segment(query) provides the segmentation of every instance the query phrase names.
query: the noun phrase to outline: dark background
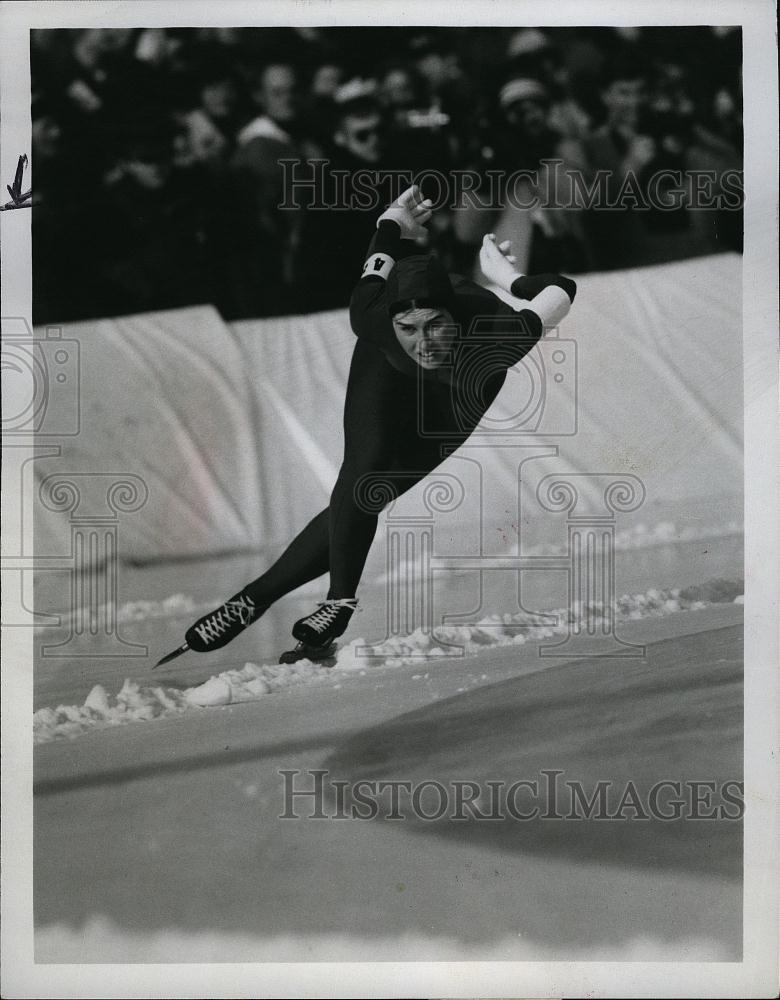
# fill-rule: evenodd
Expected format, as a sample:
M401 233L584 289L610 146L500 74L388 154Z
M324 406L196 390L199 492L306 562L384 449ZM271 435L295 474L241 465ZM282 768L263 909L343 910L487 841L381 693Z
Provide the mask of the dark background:
M517 170L556 156L588 176L605 167L617 177L633 169L644 183L655 169L738 170L742 167L741 31L737 28L312 28L248 28L33 30L33 306L35 323L68 321L212 302L226 319L312 311L346 306L377 212L280 210L280 157L323 157L352 176L357 169ZM549 224L533 225L526 271L600 271L741 248L741 212L683 210L609 213L571 211ZM470 272L482 235L494 226L497 212L478 219L445 209L435 215L431 243L452 269ZM512 80L525 81L514 96L501 90Z

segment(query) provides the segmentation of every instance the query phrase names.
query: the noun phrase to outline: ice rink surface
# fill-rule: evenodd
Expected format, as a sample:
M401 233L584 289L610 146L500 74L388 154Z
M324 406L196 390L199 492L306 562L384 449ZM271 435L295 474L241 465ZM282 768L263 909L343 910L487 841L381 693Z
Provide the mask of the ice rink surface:
M545 769L581 783L590 797L598 781L634 782L643 796L656 781L740 781L742 764L742 606L731 601L618 623L621 640L646 645L645 659L599 658L540 659L538 642L487 647L466 657L367 663L364 669L309 667L296 682L245 703L204 707L44 743L35 748L35 870L36 960L43 962L514 959L738 960L741 952L741 822L723 821L503 819L496 821L279 818L285 807L283 770L306 772L325 769L334 780L497 781L538 780ZM38 669L37 705L80 704L96 682L115 695L124 678L186 690L247 661L271 663L297 606L312 603L303 593L217 655L183 657L164 671L148 671L160 653L175 645L193 615L149 617L123 627L124 638L149 645L149 657L82 664L44 659ZM173 573L196 603L247 568L243 560L211 561L211 575L191 563L128 574L139 595L155 576L159 611ZM741 562L739 538L713 545L707 568L734 572ZM650 550L630 560L639 578L664 572L645 560L667 561L680 578L680 554ZM382 634L377 590L356 627L370 640Z
M284 819L284 771L326 771L333 781L474 782L538 781L553 771L591 795L601 781L618 792L632 781L640 799L658 782L739 782L742 775L742 554L742 417L739 258L723 256L621 274L618 313L613 276L584 276L578 297L576 351L561 339L544 348L560 367L539 413L579 421L541 429L541 454L520 471L522 453L493 446L443 463L466 498L436 513L436 558L517 554L565 557L551 572L454 570L435 580L432 618L465 644L465 656L414 632L411 643L387 642L388 538L381 522L360 592L364 613L354 616L334 668L303 663L282 670L277 656L292 645L289 627L325 595L317 584L290 595L229 646L207 657L191 653L156 671L150 667L182 642L187 627L266 569L292 535L325 504L335 475L343 389L353 339L342 313L225 325L212 310L123 318L68 329L82 346L84 431L61 456L61 477L121 467L149 488L118 526L124 560L117 567L118 634L127 645L110 657L68 650L82 580L69 568L42 573L35 583L34 608L61 621L35 631L35 909L37 962L143 962L517 959L738 961L742 942L742 828L739 820L576 819ZM621 483L614 539L618 637L645 646L645 658L603 657L595 636L560 658L540 658L540 645L557 639L517 610L560 611L557 628L573 610L567 588L566 517L541 486L563 476L584 505L607 498L603 477ZM42 503L36 514L36 553L69 553L73 528L70 511ZM148 449L126 432L143 407L155 415ZM118 365L129 375L108 402L101 387ZM432 514L422 490L407 499L411 519ZM353 641L361 637L381 654L360 661ZM251 543L254 553L224 556Z

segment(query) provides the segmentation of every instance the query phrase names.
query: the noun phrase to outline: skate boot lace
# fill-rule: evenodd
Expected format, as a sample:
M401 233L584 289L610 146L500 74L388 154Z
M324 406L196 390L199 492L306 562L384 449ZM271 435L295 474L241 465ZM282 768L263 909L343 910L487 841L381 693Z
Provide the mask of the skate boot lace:
M305 620L306 624L319 633L325 631L334 621L342 607L346 607L354 611L358 609L358 603L357 599L334 599L319 602L317 610Z
M255 604L249 596L242 596L236 599L228 601L206 618L196 627L196 631L204 643L212 642L221 637L227 629L232 628L237 620L244 627L248 626L253 620L256 610Z

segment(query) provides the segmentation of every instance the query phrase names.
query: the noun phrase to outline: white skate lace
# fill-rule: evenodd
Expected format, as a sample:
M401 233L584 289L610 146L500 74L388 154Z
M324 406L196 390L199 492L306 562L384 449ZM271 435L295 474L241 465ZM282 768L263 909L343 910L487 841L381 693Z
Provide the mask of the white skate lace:
M358 609L358 603L357 599L335 599L319 602L317 611L305 619L305 623L319 633L327 629L333 622L337 616L339 611L343 607L347 607L354 611Z
M226 630L233 627L237 620L244 628L252 622L256 609L253 600L245 595L236 599L228 601L196 626L195 630L205 644L216 640L222 636Z

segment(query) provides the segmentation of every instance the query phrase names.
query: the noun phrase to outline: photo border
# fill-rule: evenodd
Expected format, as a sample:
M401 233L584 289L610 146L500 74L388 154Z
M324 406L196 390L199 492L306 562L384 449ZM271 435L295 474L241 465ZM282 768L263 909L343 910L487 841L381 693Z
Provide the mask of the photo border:
M33 954L32 894L32 632L11 628L3 643L2 762L3 819L2 838L2 990L5 997L266 996L404 996L495 997L544 996L727 997L776 995L778 888L777 814L778 648L778 485L777 320L777 98L776 25L773 5L763 0L736 2L688 0L629 0L619 5L601 0L566 0L451 4L436 0L415 7L395 0L249 3L237 0L215 3L132 0L110 3L56 2L4 4L0 12L0 119L2 123L0 166L4 183L12 178L18 153L30 150L29 29L39 27L254 25L485 25L506 26L742 24L743 31L745 158L745 244L743 266L743 313L745 437L745 777L744 950L742 963L469 962L129 965L34 965ZM1 215L3 314L31 318L30 212L12 211Z

